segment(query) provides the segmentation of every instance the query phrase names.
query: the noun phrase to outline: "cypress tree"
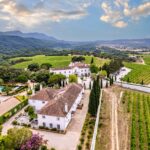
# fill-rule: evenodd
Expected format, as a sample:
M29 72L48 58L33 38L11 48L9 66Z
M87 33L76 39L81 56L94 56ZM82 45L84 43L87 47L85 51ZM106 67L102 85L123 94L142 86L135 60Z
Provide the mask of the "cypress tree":
M90 99L89 101L88 112L93 116L97 115L96 114L96 110L95 97L95 93L93 89L92 89L90 95Z

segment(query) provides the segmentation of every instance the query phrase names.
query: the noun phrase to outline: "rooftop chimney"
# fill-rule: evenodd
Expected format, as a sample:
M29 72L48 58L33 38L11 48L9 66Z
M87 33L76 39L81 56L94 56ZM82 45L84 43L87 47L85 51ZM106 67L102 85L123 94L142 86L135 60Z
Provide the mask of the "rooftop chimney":
M65 103L65 108L64 108L66 113L68 113L68 105L69 104Z
M41 91L43 87L41 83L40 85L40 89Z

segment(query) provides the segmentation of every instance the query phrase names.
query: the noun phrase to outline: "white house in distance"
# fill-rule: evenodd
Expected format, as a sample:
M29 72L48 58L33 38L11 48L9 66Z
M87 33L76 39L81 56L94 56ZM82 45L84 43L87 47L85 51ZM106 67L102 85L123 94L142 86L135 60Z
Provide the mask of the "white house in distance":
M90 73L90 69L89 65L79 62L74 62L76 63L69 63L71 64L67 67L63 68L54 68L50 69L50 72L53 72L55 74L62 74L66 76L67 77L69 77L69 75L74 74L75 74L81 77L82 76L89 76L91 72Z
M49 128L55 128L59 130L65 130L71 120L72 116L72 114L76 111L78 104L80 104L84 91L84 89L82 85L74 83L72 83L63 88L59 89L45 88L38 92L29 99L29 105L33 106L37 112L38 127L39 126L41 126Z

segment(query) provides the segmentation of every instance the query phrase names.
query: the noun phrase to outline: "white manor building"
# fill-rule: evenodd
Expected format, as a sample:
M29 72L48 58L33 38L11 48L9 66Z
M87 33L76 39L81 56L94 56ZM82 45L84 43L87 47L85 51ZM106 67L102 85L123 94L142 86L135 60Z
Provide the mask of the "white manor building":
M89 65L79 62L74 62L76 63L71 63L68 67L62 68L54 68L50 69L50 72L53 72L55 74L62 74L66 76L67 77L69 77L69 75L74 74L75 74L81 77L82 76L89 76L91 74Z
M38 92L29 99L29 105L33 106L35 109L37 113L38 126L40 127L41 126L45 127L50 128L50 129L55 128L59 130L66 130L67 127L70 121L71 121L72 115L76 110L78 106L81 102L82 97L84 92L84 88L79 84L73 83L61 89L45 88Z

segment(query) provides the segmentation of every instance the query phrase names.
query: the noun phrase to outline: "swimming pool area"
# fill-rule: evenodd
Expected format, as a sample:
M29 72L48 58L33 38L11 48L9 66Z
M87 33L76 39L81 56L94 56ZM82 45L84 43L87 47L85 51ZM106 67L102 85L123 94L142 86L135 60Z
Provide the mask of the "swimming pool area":
M4 87L5 86L0 86L0 92L2 92L2 91Z
M20 87L18 86L14 86L16 87L12 87L12 91L14 91L18 89ZM3 90L5 86L0 86L0 93L2 93L2 89Z

